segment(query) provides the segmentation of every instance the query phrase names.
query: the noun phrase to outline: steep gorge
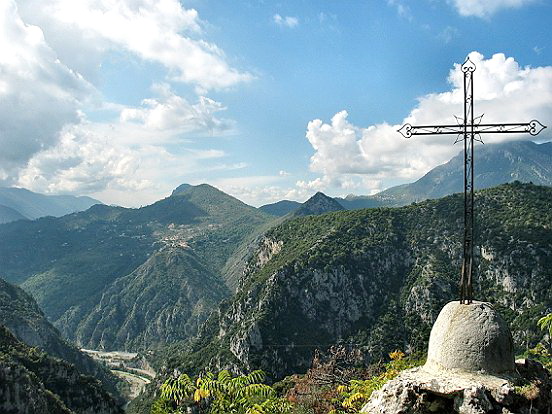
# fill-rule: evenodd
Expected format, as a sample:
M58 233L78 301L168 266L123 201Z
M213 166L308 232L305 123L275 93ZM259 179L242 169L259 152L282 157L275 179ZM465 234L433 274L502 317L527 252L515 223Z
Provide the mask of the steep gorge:
M441 199L394 209L386 208L331 213L288 221L269 231L251 260L235 297L221 305L218 311L213 313L187 351L164 360L167 366L191 372L206 366L216 369L227 367L240 371L263 368L275 379L306 370L311 363L314 351L339 343L360 347L368 360L377 360L393 349L420 350L425 347L431 325L441 307L448 301L456 298L461 249L462 199L459 194ZM477 192L477 244L481 252L476 280L476 298L494 302L511 324L518 348L533 344L542 335L535 327L536 319L552 306L552 189L532 185L512 184Z

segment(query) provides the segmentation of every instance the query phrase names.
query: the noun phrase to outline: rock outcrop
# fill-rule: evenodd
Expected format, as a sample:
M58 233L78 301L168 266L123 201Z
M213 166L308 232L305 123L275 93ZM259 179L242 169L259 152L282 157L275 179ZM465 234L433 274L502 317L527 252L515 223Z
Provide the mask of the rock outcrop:
M474 414L545 413L544 409L551 403L551 389L552 383L549 372L536 362L521 360L514 364L513 343L509 327L489 303L475 302L468 304L449 302L441 311L431 331L427 363L422 367L405 371L378 391L374 392L362 411L371 414L442 413Z
M494 413L507 414L547 414L551 401L552 380L549 372L536 362L528 360L520 360L515 362L518 375L500 377L475 373L442 373L429 372L422 367L403 372L400 376L384 385L382 389L373 393L371 398L361 412L371 414L427 414L431 413L488 414Z
M0 325L0 412L7 414L36 414L40 413L87 414L122 414L123 412L118 403L102 388L100 383L92 377L81 375L72 364L49 356L36 348L29 347L16 339L4 326Z

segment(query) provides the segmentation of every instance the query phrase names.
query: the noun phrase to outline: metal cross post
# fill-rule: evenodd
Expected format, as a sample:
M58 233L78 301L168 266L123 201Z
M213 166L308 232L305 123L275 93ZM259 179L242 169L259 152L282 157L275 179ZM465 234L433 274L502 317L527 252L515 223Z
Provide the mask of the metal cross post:
M481 123L482 115L474 119L473 104L473 73L476 69L475 64L468 57L461 67L464 77L464 116L462 121L457 117L457 124L445 125L424 125L416 126L407 123L398 130L406 139L416 135L446 135L457 134L457 143L463 136L464 146L464 230L463 253L460 287L460 303L468 304L472 302L473 296L472 284L474 240L474 139L481 141L480 134L528 133L534 136L539 134L546 127L536 120L525 123L513 123L485 124Z

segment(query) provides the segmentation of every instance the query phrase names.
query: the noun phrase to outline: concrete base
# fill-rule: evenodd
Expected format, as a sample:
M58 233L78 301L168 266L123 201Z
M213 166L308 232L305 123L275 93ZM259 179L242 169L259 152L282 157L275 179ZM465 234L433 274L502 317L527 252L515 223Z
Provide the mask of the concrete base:
M443 307L432 329L430 336L427 362L423 369L428 372L450 371L487 373L492 374L506 374L515 372L513 341L508 325L488 302L474 302L468 305L456 301L449 303Z

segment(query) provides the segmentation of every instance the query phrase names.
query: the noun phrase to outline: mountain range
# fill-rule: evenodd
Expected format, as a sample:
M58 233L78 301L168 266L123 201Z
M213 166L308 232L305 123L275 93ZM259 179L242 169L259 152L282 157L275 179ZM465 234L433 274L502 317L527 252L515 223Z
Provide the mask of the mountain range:
M161 343L184 339L194 334L213 308L223 299L231 295L231 282L243 272L243 259L232 259L233 253L243 248L272 217L208 185L178 187L171 196L149 206L137 209L96 205L84 212L70 214L60 218L47 217L32 221L17 221L0 226L0 240L10 241L0 244L0 276L31 293L47 316L65 337L84 347L112 350L133 350L146 349Z
M92 198L84 196L59 195L51 196L32 192L22 188L10 188L0 187L0 224L18 220L27 219L31 220L42 217L49 216L59 217L68 214L79 211L83 211L96 204L101 204L101 202Z
M193 373L206 368L213 370L227 368L243 372L261 368L276 380L308 369L317 349L323 350L339 343L360 348L367 361L377 361L395 349L411 351L425 349L431 326L443 305L456 298L461 263L463 202L461 194L398 208L383 208L336 212L287 220L267 232L248 262L245 274L235 295L220 305L218 311L213 312L194 340L179 352L161 353L157 357L169 369ZM518 351L534 346L542 337L535 323L552 305L552 188L514 182L476 193L477 218L477 239L476 299L493 302L510 324Z
M474 180L476 189L488 188L502 184L517 181L552 186L552 142L537 144L531 141L517 141L486 145L477 145L474 156L475 168ZM447 162L434 168L415 182L392 187L374 195L368 196L360 196L350 195L344 198L336 197L335 199L343 208L348 210L388 206L400 206L428 199L438 198L463 191L463 178L464 158L463 151ZM287 200L283 200L278 202L262 206L258 209L275 216L284 216L291 213L300 207L301 203Z
M318 192L304 203L284 202L256 209L207 184L178 186L167 199L136 209L97 204L84 211L53 217L14 221L0 225L0 276L8 282L0 282L0 321L21 341L78 365L81 357L62 337L82 347L107 350L148 351L152 365L163 374L175 369L192 373L205 368L218 369L226 367L239 371L261 368L274 380L307 369L316 349L343 343L360 347L368 360L377 360L393 349L418 350L425 347L430 327L442 305L455 297L462 242L462 194L419 202L456 191L462 175L463 158L457 156L414 183L389 189L375 196L335 199ZM478 257L477 297L493 301L511 324L517 347L529 347L541 338L534 321L552 306L551 244L552 188L516 182L476 193ZM550 186L551 145L523 142L479 147L476 169L482 187L499 181L529 181ZM367 205L378 208L355 210ZM401 208L383 208L387 204Z

